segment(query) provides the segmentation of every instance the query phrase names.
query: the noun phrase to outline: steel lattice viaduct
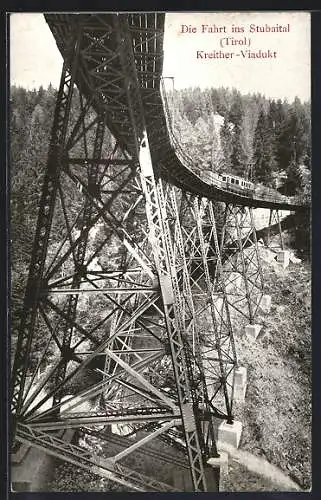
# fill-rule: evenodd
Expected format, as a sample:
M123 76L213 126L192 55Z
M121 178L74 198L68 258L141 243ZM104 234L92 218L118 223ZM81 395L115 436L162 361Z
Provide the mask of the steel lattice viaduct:
M148 446L154 438L168 446L168 459L190 471L192 491L214 491L218 489L218 475L206 462L217 455L216 430L218 419L233 421L233 376L237 361L230 315L231 305L253 323L263 292L263 282L251 207L267 207L276 217L280 208L298 210L296 203L285 198L249 198L211 186L193 172L193 161L183 153L171 131L166 105L161 96L164 14L49 14L45 16L64 60L43 187L12 377L15 449L21 441L120 484L130 491L175 491L174 485L160 481L135 467L135 455L145 450L146 456L158 454ZM95 438L100 442L118 442L118 451L104 459L87 445ZM65 429L74 429L81 439L77 445L62 439ZM232 301L228 290L237 273L243 284ZM78 115L71 113L71 105L76 99Z

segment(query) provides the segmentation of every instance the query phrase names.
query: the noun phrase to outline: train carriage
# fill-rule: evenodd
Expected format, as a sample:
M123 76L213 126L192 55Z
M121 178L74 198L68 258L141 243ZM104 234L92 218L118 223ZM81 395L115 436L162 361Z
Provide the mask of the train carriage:
M231 188L238 188L242 190L254 190L254 184L251 182L241 177L229 174L221 174L220 177L223 183L225 183L228 189Z
M230 191L236 192L248 196L252 196L254 192L255 187L254 183L248 180L233 174L223 173L225 174L219 174L210 170L203 170L198 172L203 181L211 185Z

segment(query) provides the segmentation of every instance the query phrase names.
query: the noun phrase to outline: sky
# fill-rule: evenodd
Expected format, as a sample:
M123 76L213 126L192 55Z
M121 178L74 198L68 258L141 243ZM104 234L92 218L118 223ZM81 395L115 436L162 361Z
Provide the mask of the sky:
M310 14L306 12L233 12L185 12L167 13L165 18L164 61L163 76L174 77L174 87L178 89L191 86L210 87L234 87L242 93L259 92L269 98L293 100L296 95L303 101L310 99L311 82L310 57ZM11 15L10 30L10 71L11 83L29 88L47 87L49 83L58 88L62 63L62 59L50 30L41 13L15 13ZM270 29L284 27L286 31L274 32ZM254 53L260 57L248 57ZM263 58L263 53L269 57ZM168 84L173 82L167 79Z

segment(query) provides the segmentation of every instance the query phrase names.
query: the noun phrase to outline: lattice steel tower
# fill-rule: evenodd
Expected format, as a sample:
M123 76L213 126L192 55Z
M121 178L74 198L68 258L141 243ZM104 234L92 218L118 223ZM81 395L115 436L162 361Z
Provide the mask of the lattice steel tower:
M35 235L12 376L14 434L16 442L24 442L122 485L130 491L175 491L174 480L161 481L131 458L139 454L165 455L151 446L154 440L161 441L166 448L167 458L191 475L186 488L195 491L217 491L218 475L207 463L209 458L217 456L216 431L218 419L233 420L233 375L237 362L230 316L231 301L226 291L232 272L240 272L246 288L246 315L253 321L263 289L253 224L246 228L252 211L239 205L241 201L207 186L193 172L193 165L175 141L161 95L164 14L49 14L45 16L64 60ZM75 429L78 443L67 442L62 435L66 429ZM93 444L96 439L110 444L100 456ZM243 245L251 236L254 247L244 258ZM218 218L212 199L224 201ZM236 258L235 241L240 255Z

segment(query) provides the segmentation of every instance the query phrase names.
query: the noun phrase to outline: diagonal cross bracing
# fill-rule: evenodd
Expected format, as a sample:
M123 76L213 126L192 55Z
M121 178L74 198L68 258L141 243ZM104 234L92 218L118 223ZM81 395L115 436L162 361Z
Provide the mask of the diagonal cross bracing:
M246 300L249 315L253 320L263 287L251 210L240 206L256 206L263 202L225 193L207 185L193 171L193 164L175 141L163 105L160 89L164 15L156 13L135 14L81 14L74 17L67 14L47 14L46 18L65 59L57 105L47 169L13 374L13 411L19 424L18 438L73 463L82 462L82 466L137 491L172 491L173 487L122 464L139 446L127 444L114 464L100 460L85 462L89 456L79 447L56 441L53 430L65 428L81 429L85 424L101 437L115 426L119 432L134 433L144 428L146 442L159 439L182 450L187 458L194 491L210 491L205 461L216 453L212 416L232 419L233 373L236 357L230 318L230 306L237 308ZM228 289L233 272L242 275L248 293L231 302ZM225 219L222 226L214 199L226 202ZM200 316L209 320L209 329L203 328ZM71 96L79 97L78 109ZM52 434L39 429L53 429ZM70 51L65 50L70 39Z
M70 54L71 66L65 61L63 66L56 106L49 150L47 167L40 204L35 238L22 315L21 325L13 371L12 388L12 410L17 416L22 405L24 384L26 379L28 359L32 342L32 335L36 319L36 308L48 244L49 234L52 220L60 170L62 166L62 158L66 135L74 83L77 70L78 56L80 48L80 33L73 34L70 29L66 40L67 50Z

